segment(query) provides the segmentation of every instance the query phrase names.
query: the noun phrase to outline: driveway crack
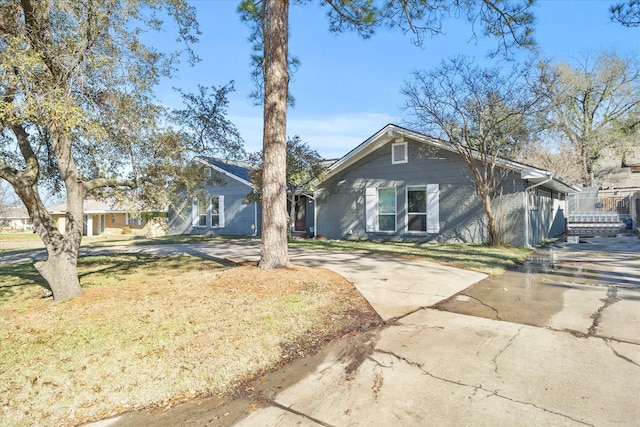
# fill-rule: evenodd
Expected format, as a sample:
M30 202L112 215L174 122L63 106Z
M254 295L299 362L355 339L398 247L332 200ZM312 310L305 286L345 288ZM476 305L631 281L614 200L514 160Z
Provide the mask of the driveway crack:
M607 298L600 300L604 303L592 316L593 320L592 324L588 330L587 336L596 336L598 326L602 315L604 311L610 306L621 300L617 296L617 286L609 286L607 292Z
M614 354L616 356L623 360L624 360L636 366L640 367L640 364L639 364L633 360L621 354L614 348L610 345L610 340L606 339L604 339L604 341Z
M459 295L462 295L472 299L478 302L482 305L492 310L495 314L496 319L498 320L502 320L497 309L487 304L480 299L472 295L462 293Z
M497 375L498 373L498 366L497 359L512 345L514 341L520 334L524 326L521 326L517 331L517 332L507 343L495 356L492 360L492 364L494 365L494 371Z
M284 411L288 412L306 419L307 420L324 427L336 427L332 425L310 416L294 409L281 404L271 399L268 403Z
M461 381L448 379L434 374L424 369L422 364L409 360L405 357L398 355L391 351L376 349L376 352L389 355L411 366L418 368L420 372L436 380L455 385L473 389L473 393L475 394L479 391L486 392L488 395L507 400L514 403L531 406L539 410L568 419L574 422L587 426L595 427L595 425L562 413L542 407L532 402L521 401L501 394L496 390L491 390L486 388L482 385L478 385L468 384ZM510 345L511 341L517 337L520 331L517 333L507 345L505 349Z

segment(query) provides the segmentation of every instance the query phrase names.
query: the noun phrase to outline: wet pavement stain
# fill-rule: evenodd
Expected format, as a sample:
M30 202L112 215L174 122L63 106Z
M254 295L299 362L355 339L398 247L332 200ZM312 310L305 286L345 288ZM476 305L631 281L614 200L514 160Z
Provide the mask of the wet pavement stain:
M640 297L640 246L636 237L625 240L611 240L603 241L595 240L594 244L583 244L575 245L557 244L538 248L530 258L515 269L500 276L492 276L437 304L432 308L456 313L547 328L551 319L570 305L575 305L575 301L566 299L568 292L585 294L591 293L589 297L600 301L598 310L583 315L594 320L588 330L589 335L596 334L598 322L602 312L617 301L617 288L637 290Z

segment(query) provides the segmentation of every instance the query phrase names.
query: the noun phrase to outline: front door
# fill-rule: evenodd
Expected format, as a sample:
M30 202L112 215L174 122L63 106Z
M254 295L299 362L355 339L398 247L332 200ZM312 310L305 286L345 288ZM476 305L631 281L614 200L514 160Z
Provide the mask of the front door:
M295 201L295 215L294 230L302 232L306 231L306 196L296 196Z

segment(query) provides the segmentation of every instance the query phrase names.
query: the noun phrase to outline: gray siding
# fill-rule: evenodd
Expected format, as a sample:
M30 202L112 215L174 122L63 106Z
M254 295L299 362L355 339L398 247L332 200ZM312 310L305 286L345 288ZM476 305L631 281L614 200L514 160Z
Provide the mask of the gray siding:
M226 235L252 235L252 224L256 225L258 234L261 228L261 204L254 202L247 202L247 196L252 189L248 186L235 179L220 174L212 181L202 186L209 198L215 195L224 197L224 214L225 222L224 227L211 227L208 223L207 227L193 227L192 222L192 199L182 198L177 206L169 210L169 234L203 234Z
M530 229L529 243L533 245L541 243L545 239L558 236L566 231L566 220L564 215L566 204L565 198L556 192L552 192L545 188L538 187L531 191L532 195L529 197Z
M408 164L391 164L391 143L387 144L359 161L343 172L322 183L316 193L318 230L319 235L331 239L360 239L414 241L471 242L484 242L488 239L485 214L466 164L458 155L445 151L438 151L424 144L408 141ZM439 184L439 233L407 233L406 191L408 186ZM517 173L513 173L506 178L502 196L495 200L494 211L503 228L507 242L520 246L524 245L524 203L523 192L524 186ZM366 232L365 191L366 187L395 187L397 191L397 229L395 233L383 232Z

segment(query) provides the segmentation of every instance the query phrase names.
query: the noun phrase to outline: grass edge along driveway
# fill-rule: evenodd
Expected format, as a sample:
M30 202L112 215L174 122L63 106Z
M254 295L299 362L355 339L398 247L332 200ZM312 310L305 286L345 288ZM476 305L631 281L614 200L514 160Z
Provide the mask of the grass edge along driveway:
M0 377L0 424L9 426L29 424L66 425L99 419L137 408L164 408L193 398L234 392L235 385L293 359L313 352L331 339L379 325L380 321L369 305L347 281L327 270L298 267L288 270L265 272L248 265L241 266L186 256L164 258L146 255L125 254L121 255L81 257L78 270L86 293L80 298L59 305L41 297L40 278L29 263L0 266ZM360 251L389 255L410 256L495 273L524 258L528 250L503 248L497 251L480 245L430 245L303 240L292 242L291 247ZM206 242L216 239L197 239Z

